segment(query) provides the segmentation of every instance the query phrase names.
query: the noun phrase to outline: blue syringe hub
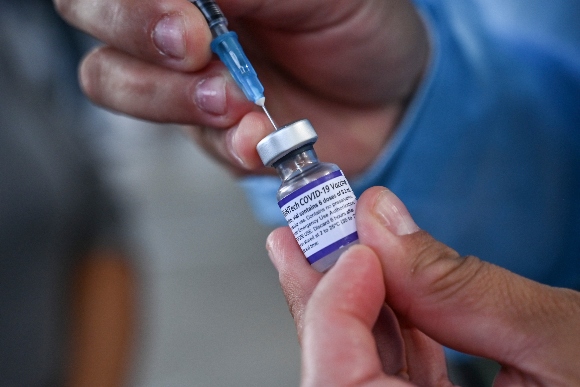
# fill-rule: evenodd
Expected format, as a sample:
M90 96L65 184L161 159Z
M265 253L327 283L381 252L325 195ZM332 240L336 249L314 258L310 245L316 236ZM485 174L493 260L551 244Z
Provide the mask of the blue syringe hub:
M248 99L258 105L263 106L265 101L264 92L264 88L258 79L257 74L250 62L243 51L238 41L237 35L234 31L229 31L216 37L211 43L211 49L227 67L238 85L241 88Z
M257 74L244 52L238 40L236 33L227 29L227 20L214 0L189 0L199 8L208 23L210 29L214 38L211 44L212 51L216 54L229 70L233 78L249 100L260 106L264 107L265 98L264 95L264 88L258 79Z

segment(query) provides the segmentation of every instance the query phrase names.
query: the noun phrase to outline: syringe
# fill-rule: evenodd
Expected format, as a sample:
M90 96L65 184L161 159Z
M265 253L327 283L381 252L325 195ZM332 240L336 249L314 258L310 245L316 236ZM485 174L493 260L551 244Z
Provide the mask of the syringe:
M258 79L257 74L242 49L235 32L227 30L227 20L214 0L190 0L193 4L197 6L204 16L213 35L213 39L210 46L213 52L216 54L229 70L234 79L249 100L261 107L276 130L277 127L265 106L264 88Z

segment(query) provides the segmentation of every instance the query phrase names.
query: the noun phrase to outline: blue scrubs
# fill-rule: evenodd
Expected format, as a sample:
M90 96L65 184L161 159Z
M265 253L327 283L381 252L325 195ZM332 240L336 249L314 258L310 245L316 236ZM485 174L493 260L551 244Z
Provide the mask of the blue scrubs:
M574 0L510 2L490 0L434 1L416 0L430 33L433 49L429 68L395 135L371 168L350 181L358 196L371 185L387 186L404 201L419 226L464 255L474 255L529 278L550 285L580 289L580 22L580 3ZM269 223L285 224L274 199L279 180L273 177L251 177L242 182L259 219Z

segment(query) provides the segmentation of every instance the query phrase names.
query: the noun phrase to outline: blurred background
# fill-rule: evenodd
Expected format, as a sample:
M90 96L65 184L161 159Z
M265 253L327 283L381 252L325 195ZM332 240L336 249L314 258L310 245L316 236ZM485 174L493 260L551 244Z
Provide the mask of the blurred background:
M294 327L279 285L276 273L267 256L264 246L269 229L257 223L246 205L244 193L232 178L197 149L177 128L148 124L112 115L111 131L101 140L102 150L108 152L111 164L107 169L118 187L124 189L125 206L130 209L133 239L139 248L140 312L135 368L132 382L134 386L295 386L299 384L299 350Z
M147 123L108 112L91 105L78 91L76 68L83 53L95 43L57 18L49 0L12 1L0 0L0 256L0 349L0 386L59 385L43 379L47 375L60 375L64 359L62 342L66 337L58 323L67 291L52 283L66 282L67 277L52 272L68 273L68 261L54 266L49 260L58 260L52 250L40 252L49 258L43 262L22 246L33 246L35 234L64 241L76 230L62 227L69 234L57 235L60 230L54 227L65 215L99 215L89 204L84 211L74 195L66 196L59 182L83 192L84 197L97 196L83 183L86 176L75 167L89 154L102 184L118 208L119 235L130 252L130 264L136 280L135 295L136 324L129 368L129 385L139 387L204 386L294 386L299 384L299 349L294 327L278 282L277 274L267 256L264 245L270 229L256 222L236 181L210 160L177 127ZM79 147L69 140L69 132L83 144ZM55 292L48 299L54 307L41 296ZM20 359L10 349L17 348ZM44 183L31 184L37 178Z

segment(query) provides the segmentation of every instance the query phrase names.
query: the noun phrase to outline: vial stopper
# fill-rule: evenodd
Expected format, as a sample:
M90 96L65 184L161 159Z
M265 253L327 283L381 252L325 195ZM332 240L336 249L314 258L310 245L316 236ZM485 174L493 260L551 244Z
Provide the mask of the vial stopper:
M284 156L297 149L305 145L315 143L318 137L310 122L306 118L284 126L270 134L260 141L257 146L257 150L264 165L270 167L277 161Z

